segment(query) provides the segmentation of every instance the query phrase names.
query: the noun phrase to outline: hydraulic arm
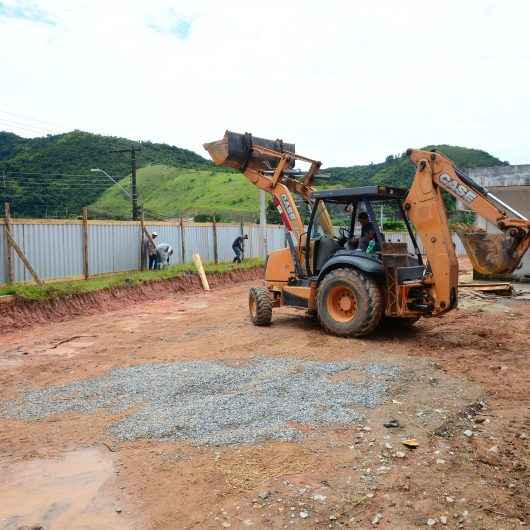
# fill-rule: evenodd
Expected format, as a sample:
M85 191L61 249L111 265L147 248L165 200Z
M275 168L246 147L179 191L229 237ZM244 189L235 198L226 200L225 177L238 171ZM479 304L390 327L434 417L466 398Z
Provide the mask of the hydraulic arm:
M215 164L234 168L240 170L255 186L272 194L274 204L280 214L284 225L289 233L288 239L295 265L300 266L301 252L305 245L303 239L305 229L300 213L292 195L293 193L301 196L303 200L311 205L312 184L316 175L320 171L321 162L296 154L292 144L285 144L280 140L272 141L255 137L248 133L242 134L226 131L222 140L204 144L204 148L207 150ZM302 181L296 178L300 173L292 171L296 160L308 163L310 168L303 176ZM324 231L331 235L333 231L332 222L322 204L322 220ZM292 238L291 233L295 236L296 242Z
M410 149L407 153L411 160L416 166L416 173L408 195L405 201L405 209L423 243L430 269L425 281L432 284L431 292L435 301L435 312L443 312L455 304L458 281L458 264L452 241L445 207L443 201L442 190L446 191L461 201L471 210L493 224L500 230L501 234L489 234L484 231L459 229L458 233L472 262L475 270L487 275L511 273L517 267L530 244L530 221L458 170L451 161L440 153Z

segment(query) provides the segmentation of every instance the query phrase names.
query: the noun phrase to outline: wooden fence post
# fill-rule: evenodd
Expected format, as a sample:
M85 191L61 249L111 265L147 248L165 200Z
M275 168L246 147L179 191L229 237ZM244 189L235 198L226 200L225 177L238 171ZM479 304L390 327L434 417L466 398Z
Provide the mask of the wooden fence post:
M216 217L214 213L212 226L213 228L213 239L214 259L214 263L218 265L218 239L217 228Z
M89 270L88 247L88 210L85 206L82 210L82 235L83 257L83 275L85 280L89 280Z
M5 247L6 261L7 283L10 284L14 282L14 273L13 258L11 242L9 236L11 232L10 204L7 202L4 203L5 220L5 224L4 228L5 232Z
M185 242L185 234L183 218L181 216L180 218L180 222L181 242L181 251L182 261L183 265L186 261L185 256L186 247Z
M140 226L140 270L144 271L146 268L147 257L146 255L144 241L145 224L144 211L143 206L141 207Z
M241 217L240 222L240 234L242 238L244 235L244 227L243 220ZM245 243L244 238L242 243L243 247L241 259L244 259L245 257Z

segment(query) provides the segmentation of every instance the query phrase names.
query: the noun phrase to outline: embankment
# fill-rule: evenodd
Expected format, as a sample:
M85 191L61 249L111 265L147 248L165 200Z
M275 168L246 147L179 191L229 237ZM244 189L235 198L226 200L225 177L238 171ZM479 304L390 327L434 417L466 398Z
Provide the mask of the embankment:
M170 279L144 282L126 286L107 288L95 292L75 294L43 301L30 301L18 298L8 303L0 304L0 333L4 334L17 329L28 327L41 323L62 321L81 316L115 310L131 304L161 299L175 293L187 293L203 290L198 275L189 273L180 275ZM216 288L226 285L263 278L265 270L261 267L251 269L212 273L206 274L211 288Z

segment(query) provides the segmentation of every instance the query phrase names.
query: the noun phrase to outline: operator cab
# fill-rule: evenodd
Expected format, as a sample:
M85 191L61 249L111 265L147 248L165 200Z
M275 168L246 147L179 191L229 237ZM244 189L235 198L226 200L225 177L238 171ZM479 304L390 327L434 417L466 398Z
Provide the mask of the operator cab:
M386 239L377 218L389 217L396 221L403 222L414 247L416 256L411 255L408 261L411 265L421 264L421 254L408 220L403 210L402 203L408 192L406 189L383 186L368 186L362 187L326 190L312 193L314 201L308 228L305 253L308 258L306 262L307 276L319 275L331 258L343 256L354 256L364 260L369 260L374 271L383 274L382 252ZM326 226L325 214L322 204L324 204L333 225L331 232Z

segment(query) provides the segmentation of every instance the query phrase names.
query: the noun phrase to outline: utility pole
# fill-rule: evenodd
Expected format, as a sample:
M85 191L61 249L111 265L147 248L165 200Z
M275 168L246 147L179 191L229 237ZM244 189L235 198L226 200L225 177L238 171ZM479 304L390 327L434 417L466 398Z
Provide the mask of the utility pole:
M136 170L137 170L136 153L137 151L141 151L141 147L130 146L130 148L111 150L111 152L118 153L126 152L130 152L131 156L131 190L132 212L132 220L139 220L138 195L137 191Z

